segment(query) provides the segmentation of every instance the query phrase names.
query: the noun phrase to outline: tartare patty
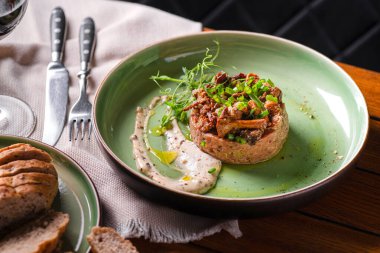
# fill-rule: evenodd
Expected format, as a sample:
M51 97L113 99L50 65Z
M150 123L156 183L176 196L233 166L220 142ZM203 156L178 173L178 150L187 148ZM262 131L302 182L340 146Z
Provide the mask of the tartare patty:
M287 137L289 129L288 117L286 112L285 105L282 101L282 91L277 87L273 83L270 79L261 79L257 74L251 73L247 74L241 73L230 77L226 72L219 72L214 77L210 83L193 91L196 101L189 106L184 110L191 110L190 120L189 121L191 137L194 142L201 150L226 163L239 164L252 164L264 161L269 159L276 155L281 149Z

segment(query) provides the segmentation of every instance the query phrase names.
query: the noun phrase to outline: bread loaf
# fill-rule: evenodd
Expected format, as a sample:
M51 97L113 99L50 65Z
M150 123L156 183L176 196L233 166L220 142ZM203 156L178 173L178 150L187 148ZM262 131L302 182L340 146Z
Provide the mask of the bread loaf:
M28 144L19 143L0 149L0 231L13 224L23 220L32 218L41 211L46 210L50 208L58 190L58 180L57 173L54 167L50 162L52 160L49 154Z
M49 154L28 144L22 144L18 143L20 144L16 144L0 149L0 165L2 165L13 161L20 160L26 160L35 159L47 162L51 162L51 158Z
M87 240L91 247L92 253L138 253L137 249L133 245L130 241L125 239L118 234L114 229L107 227L95 227L91 229L91 234L87 236Z
M50 253L55 250L61 237L66 229L69 221L69 215L63 213L50 210L50 211L23 225L16 230L13 231L0 240L0 253Z
M31 172L36 172L49 174L53 175L57 177L57 173L53 165L50 163L34 159L30 160L21 160L10 162L1 166L0 167L0 178L2 177L6 177L13 176L20 173Z

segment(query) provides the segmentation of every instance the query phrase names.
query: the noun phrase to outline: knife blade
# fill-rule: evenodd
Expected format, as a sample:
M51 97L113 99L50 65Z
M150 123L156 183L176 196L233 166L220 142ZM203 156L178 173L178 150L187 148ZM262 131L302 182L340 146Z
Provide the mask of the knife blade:
M63 8L57 7L52 10L50 18L51 49L51 61L48 65L47 70L46 88L45 99L45 116L42 141L50 145L54 146L60 137L65 124L68 99L69 74L62 62L62 58L66 34L66 20Z

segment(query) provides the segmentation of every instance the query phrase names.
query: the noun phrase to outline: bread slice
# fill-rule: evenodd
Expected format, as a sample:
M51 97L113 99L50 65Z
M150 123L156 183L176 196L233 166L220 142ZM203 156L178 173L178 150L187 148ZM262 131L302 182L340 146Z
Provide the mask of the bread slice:
M50 208L58 190L58 181L56 177L50 174L36 173L22 173L12 177L6 177L0 178L0 230L12 224L32 217L42 211Z
M53 175L57 177L57 173L52 163L50 163L34 159L30 160L19 160L11 162L8 163L0 166L0 178L3 177L7 177L16 175L20 173L33 172L44 173Z
M113 228L107 227L92 227L91 234L87 236L87 240L91 247L92 253L138 253L137 249L133 245L130 241L125 239L118 234Z
M20 173L16 175L8 177L0 177L0 186L4 185L7 186L15 187L20 185L31 184L38 184L50 186L50 187L55 188L57 187L58 181L56 176L50 174L34 172L31 172L27 173Z
M0 153L4 151L20 147L28 144L22 143L18 143L8 146L5 147L0 149Z
M69 215L67 214L50 210L50 211L27 223L8 234L0 240L0 253L49 253L53 252L67 227L69 220Z
M48 153L44 151L31 146L32 145L26 144L16 144L0 149L0 165L3 165L13 161L20 160L26 160L35 159L47 162L51 162L52 159Z

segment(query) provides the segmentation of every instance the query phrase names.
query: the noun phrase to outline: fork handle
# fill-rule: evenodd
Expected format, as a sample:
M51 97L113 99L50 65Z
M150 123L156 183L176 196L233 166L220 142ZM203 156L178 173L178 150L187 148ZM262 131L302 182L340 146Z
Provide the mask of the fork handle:
M92 18L88 17L82 21L80 28L79 36L80 44L80 52L81 70L82 74L86 74L87 75L90 69L89 65L91 61L95 45L95 24Z
M63 50L66 33L66 20L64 12L62 8L60 7L56 7L52 10L50 18L50 25L51 43L52 61L58 62L62 61Z

